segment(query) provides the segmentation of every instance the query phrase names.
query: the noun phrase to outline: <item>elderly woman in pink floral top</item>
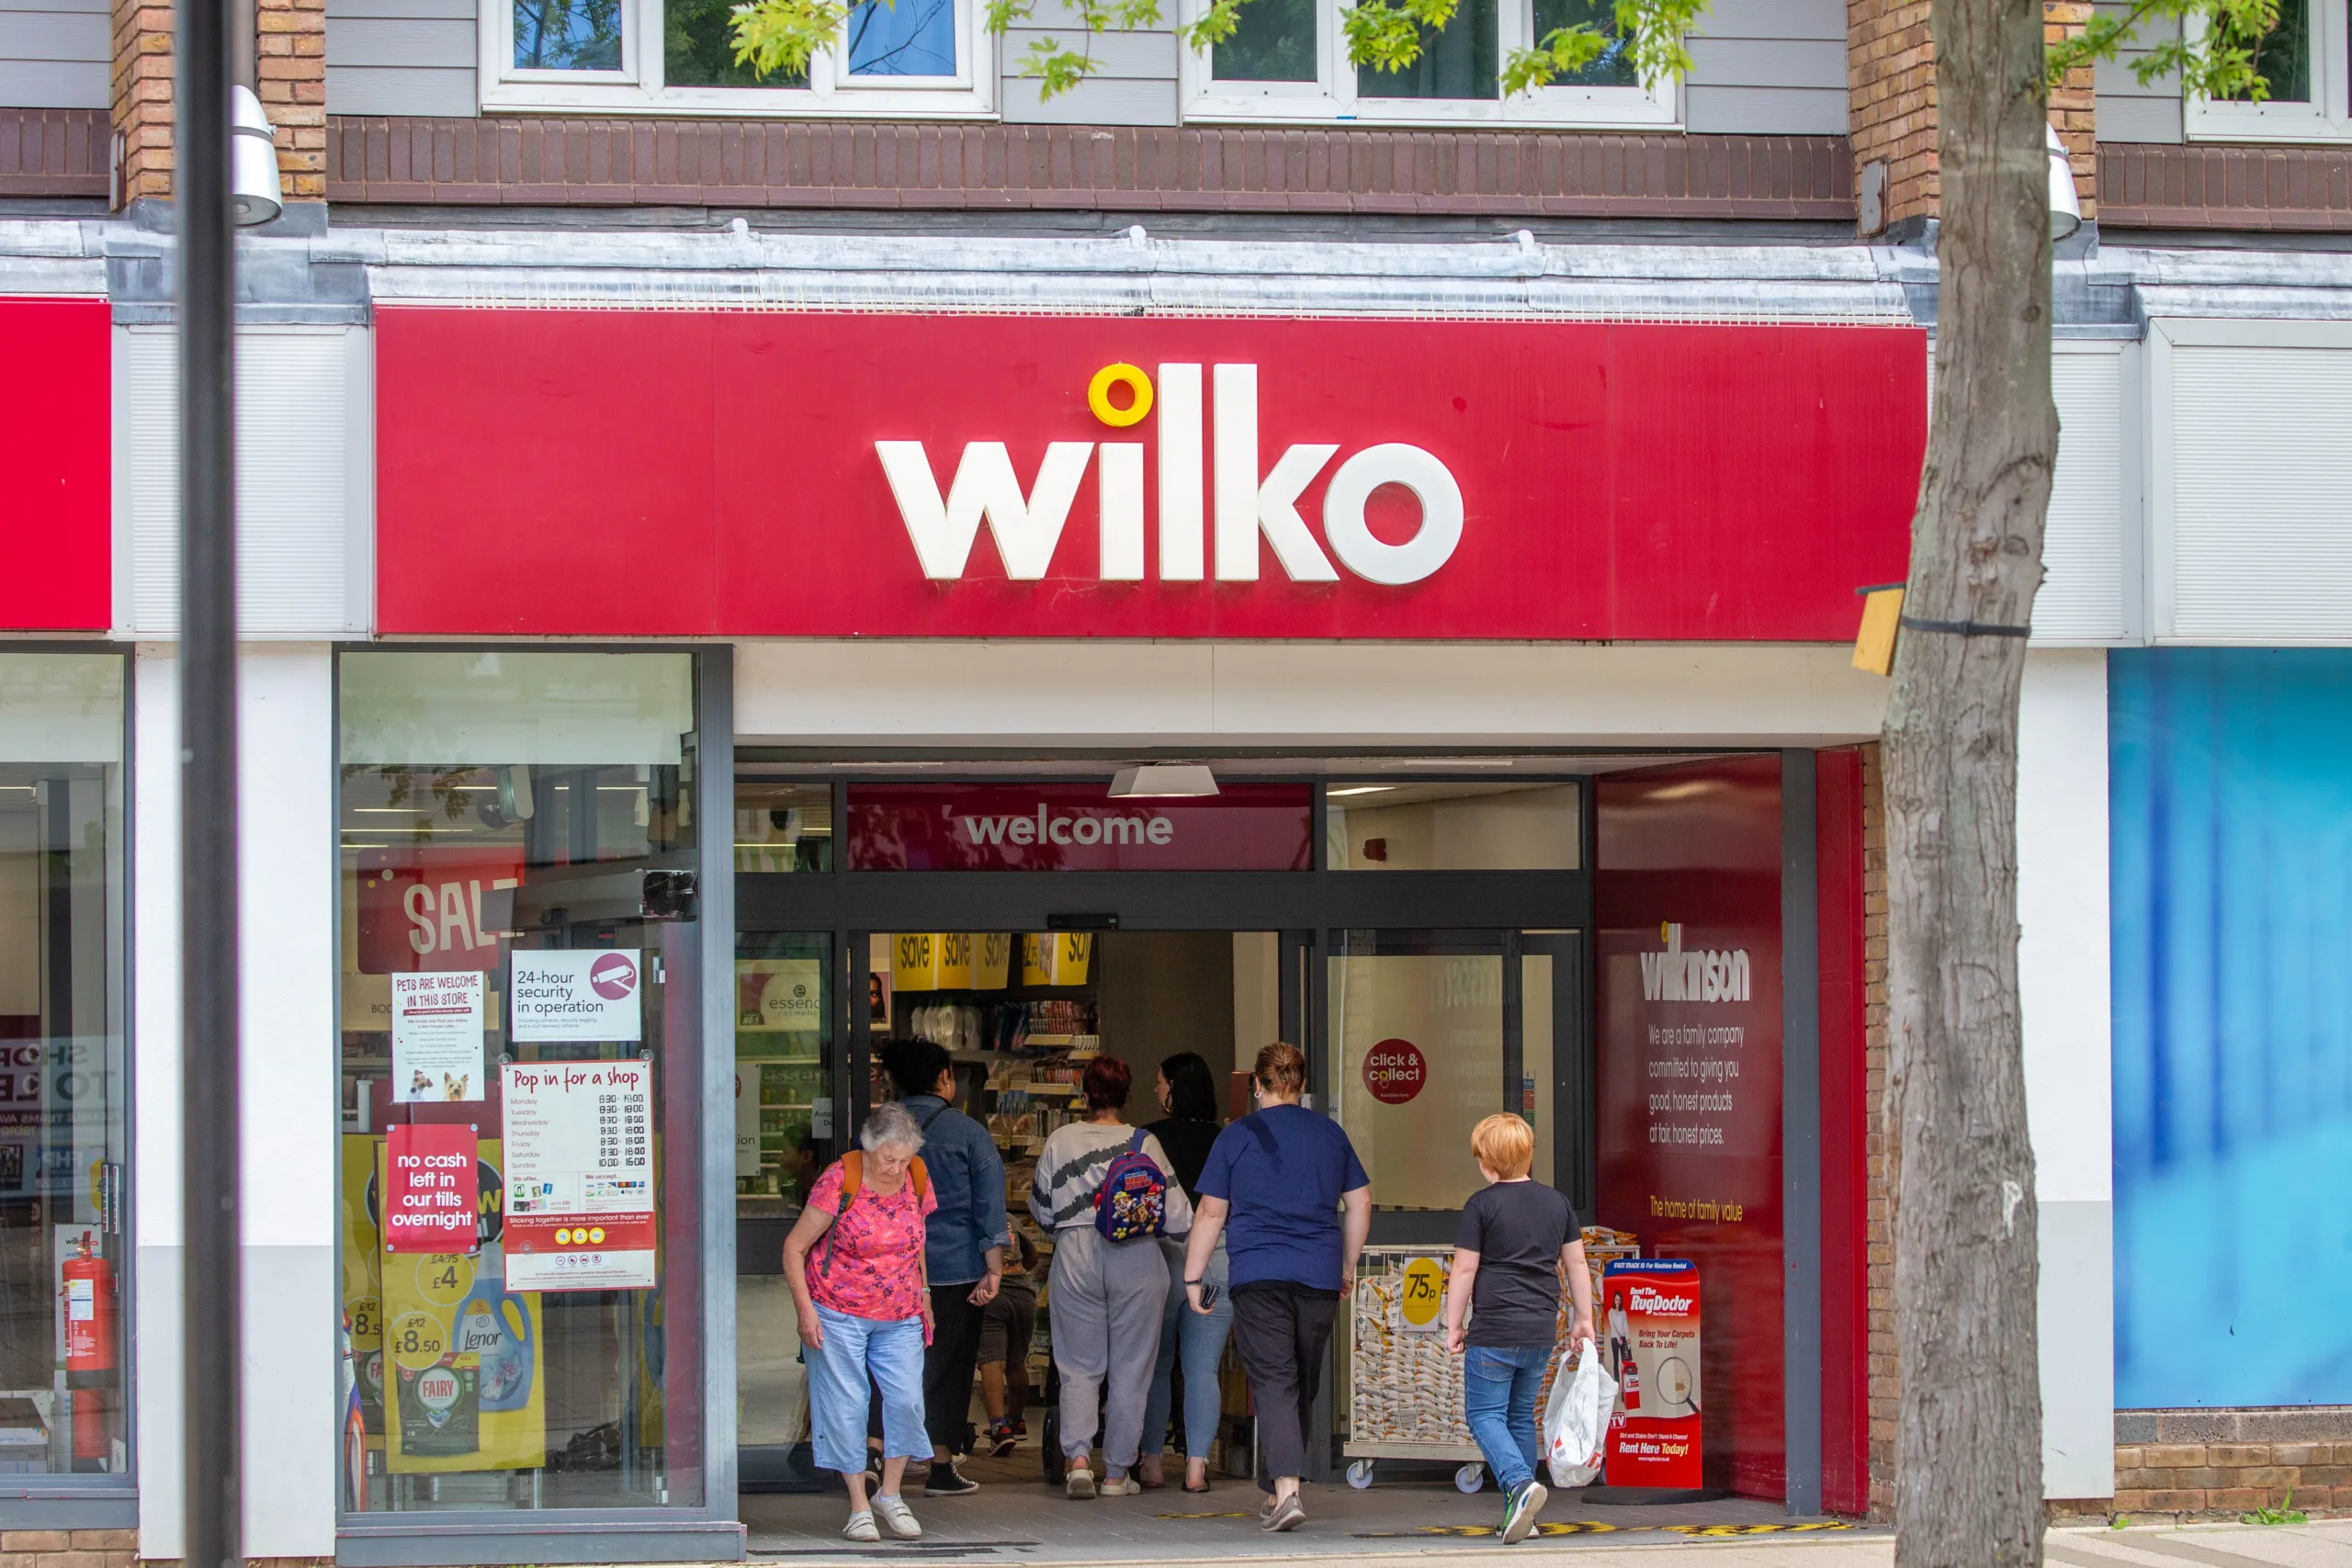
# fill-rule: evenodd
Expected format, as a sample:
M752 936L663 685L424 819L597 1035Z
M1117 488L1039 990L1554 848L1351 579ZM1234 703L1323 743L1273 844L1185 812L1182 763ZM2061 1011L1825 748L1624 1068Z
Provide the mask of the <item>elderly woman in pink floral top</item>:
M899 1493L907 1460L933 1453L924 1421L923 1352L933 1330L924 1260L926 1216L938 1207L918 1156L922 1132L902 1106L888 1102L875 1109L859 1134L861 1149L822 1171L783 1250L808 1366L816 1463L843 1474L852 1509L843 1534L853 1541L877 1542L876 1515L897 1538L920 1538L922 1530ZM885 1461L878 1491L868 1506L865 1462L869 1375L881 1393Z

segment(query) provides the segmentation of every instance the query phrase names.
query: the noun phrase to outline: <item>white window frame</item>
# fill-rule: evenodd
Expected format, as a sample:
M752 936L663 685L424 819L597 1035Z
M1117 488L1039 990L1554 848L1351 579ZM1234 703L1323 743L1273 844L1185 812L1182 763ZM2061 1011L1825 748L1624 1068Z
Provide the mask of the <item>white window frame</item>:
M2312 99L2307 102L2246 102L2212 100L2184 92L2184 132L2191 141L2352 143L2352 73L2346 66L2347 34L2352 34L2347 0L2309 0L2307 12L2312 27ZM2208 24L2202 16L2191 16L2184 21L2185 36L2193 43L2202 39Z
M954 0L960 69L953 77L854 77L848 73L845 41L820 51L810 60L807 87L722 87L668 85L664 75L662 0L623 0L623 69L616 71L524 70L514 67L514 0L479 0L480 90L482 108L590 110L607 113L691 114L697 117L843 118L953 120L993 118L997 112L997 42L987 31L984 0Z
M1185 121L1205 122L1435 127L1506 124L1615 130L1679 130L1682 117L1681 83L1674 78L1642 87L1550 86L1495 100L1385 99L1360 96L1357 69L1348 59L1340 15L1354 0L1316 0L1317 78L1315 82L1238 82L1215 80L1208 51L1180 48L1180 87ZM1513 50L1533 45L1532 0L1498 0L1498 69ZM1180 0L1180 19L1187 26L1206 13L1210 0Z

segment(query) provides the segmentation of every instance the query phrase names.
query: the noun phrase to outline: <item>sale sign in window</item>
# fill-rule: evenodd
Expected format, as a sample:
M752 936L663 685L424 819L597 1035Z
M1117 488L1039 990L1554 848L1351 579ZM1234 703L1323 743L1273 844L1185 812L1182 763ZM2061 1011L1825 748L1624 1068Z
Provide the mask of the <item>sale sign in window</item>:
M477 1248L478 1188L476 1174L477 1132L470 1124L394 1124L387 1130L387 1173L382 1233L386 1251L395 1253L470 1254Z
M656 1282L656 1215L651 1125L651 1064L632 1060L508 1064L503 1071L506 1188L504 1230L506 1277L509 1289L550 1291L651 1288Z

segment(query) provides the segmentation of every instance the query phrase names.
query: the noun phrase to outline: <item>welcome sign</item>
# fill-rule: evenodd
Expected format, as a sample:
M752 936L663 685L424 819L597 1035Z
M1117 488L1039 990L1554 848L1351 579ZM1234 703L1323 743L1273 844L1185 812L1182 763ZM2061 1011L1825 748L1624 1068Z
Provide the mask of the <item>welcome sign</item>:
M854 870L967 871L1305 870L1311 867L1311 790L1304 784L1227 784L1216 796L1166 799L1112 797L1103 784L849 786L847 818L849 866Z

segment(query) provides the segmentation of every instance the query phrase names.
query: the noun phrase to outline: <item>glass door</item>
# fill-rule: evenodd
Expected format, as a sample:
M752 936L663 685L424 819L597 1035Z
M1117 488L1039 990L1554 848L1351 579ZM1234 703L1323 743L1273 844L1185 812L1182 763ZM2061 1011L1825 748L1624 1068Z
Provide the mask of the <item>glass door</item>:
M1347 930L1331 933L1324 999L1331 1106L1372 1178L1374 1243L1447 1244L1463 1204L1483 1184L1468 1137L1479 1120L1497 1111L1517 1111L1533 1125L1537 1141L1533 1175L1560 1186L1585 1213L1589 1203L1589 1064L1581 1024L1581 936L1574 931Z

